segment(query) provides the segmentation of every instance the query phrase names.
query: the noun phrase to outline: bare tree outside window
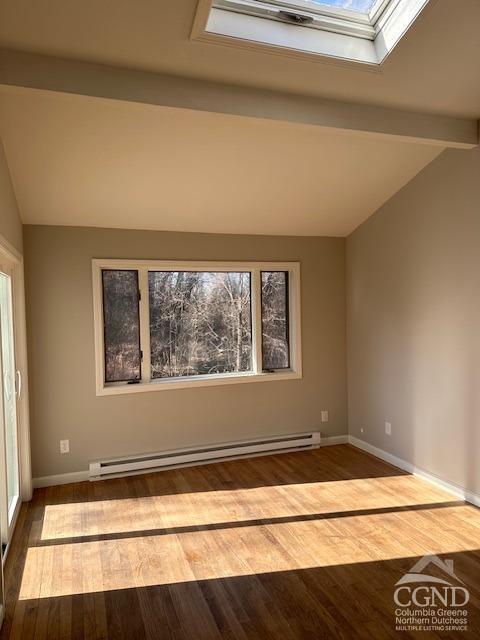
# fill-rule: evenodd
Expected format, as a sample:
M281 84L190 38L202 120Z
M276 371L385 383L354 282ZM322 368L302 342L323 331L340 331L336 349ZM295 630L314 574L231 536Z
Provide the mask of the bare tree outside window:
M141 376L140 331L139 315L138 272L134 270L102 270L104 323L105 363L105 382L114 382L139 380Z
M286 369L290 367L289 348L288 303L288 272L282 271L262 271L261 276L262 286L261 290L262 308L262 343L263 365L264 370Z
M252 363L251 309L250 272L231 272L149 271L150 345L152 378L160 378L251 371Z

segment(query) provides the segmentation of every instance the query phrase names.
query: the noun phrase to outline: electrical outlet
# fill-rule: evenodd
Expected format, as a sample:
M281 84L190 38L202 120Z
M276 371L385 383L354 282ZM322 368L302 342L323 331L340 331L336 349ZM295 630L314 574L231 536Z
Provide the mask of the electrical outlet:
M65 440L60 440L60 453L62 454L69 453L70 450L69 445L69 440L67 439Z
M391 434L392 426L390 422L385 422L385 433L390 436L391 436Z
M324 423L329 421L329 414L328 410L322 410L321 413L321 422Z
M360 428L360 433L363 434L364 432L364 428L362 428L364 427Z

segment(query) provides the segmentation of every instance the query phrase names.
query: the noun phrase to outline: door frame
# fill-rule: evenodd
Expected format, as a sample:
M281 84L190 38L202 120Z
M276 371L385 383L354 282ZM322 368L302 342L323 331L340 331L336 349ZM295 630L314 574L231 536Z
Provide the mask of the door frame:
M14 516L8 529L11 537L22 501L29 501L32 496L32 484L29 409L28 376L26 317L24 277L24 264L23 257L0 233L0 259L4 258L13 265L12 290L15 363L16 369L20 371L22 389L17 405L17 434L19 481L19 499Z

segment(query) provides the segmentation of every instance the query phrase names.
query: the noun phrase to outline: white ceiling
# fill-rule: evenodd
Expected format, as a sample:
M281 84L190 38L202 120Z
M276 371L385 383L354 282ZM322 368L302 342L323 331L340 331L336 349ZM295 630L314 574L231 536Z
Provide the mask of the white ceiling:
M327 132L319 127L139 104L36 90L3 88L0 94L0 135L3 139L22 218L25 223L71 225L231 233L303 235L347 235L437 155L441 147L339 132Z
M480 83L478 77L480 58L480 0L432 0L383 66L381 72L344 68L335 64L294 60L283 55L246 51L232 47L193 42L189 38L197 0L116 0L112 2L89 0L1 0L0 46L121 66L210 79L227 82L420 111L479 118L480 114Z

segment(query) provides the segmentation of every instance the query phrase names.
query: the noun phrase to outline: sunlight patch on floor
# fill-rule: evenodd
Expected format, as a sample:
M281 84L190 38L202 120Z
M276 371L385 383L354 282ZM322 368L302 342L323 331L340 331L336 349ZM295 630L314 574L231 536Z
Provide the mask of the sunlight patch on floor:
M166 528L196 526L264 519L324 514L362 510L412 506L456 501L451 495L433 486L427 485L413 476L402 475L383 477L324 482L279 485L240 489L202 492L194 491L142 497L59 504L45 506L41 540L51 540L130 532L151 531Z
M467 505L436 509L423 509L409 511L302 521L298 522L163 535L150 535L95 541L53 544L28 548L20 594L20 600L34 599L130 588L276 572L379 561L430 554L447 554L477 549L480 529L478 517L469 521ZM462 536L444 527L445 521L462 523ZM415 539L410 535L415 529Z

